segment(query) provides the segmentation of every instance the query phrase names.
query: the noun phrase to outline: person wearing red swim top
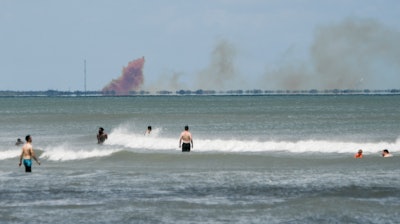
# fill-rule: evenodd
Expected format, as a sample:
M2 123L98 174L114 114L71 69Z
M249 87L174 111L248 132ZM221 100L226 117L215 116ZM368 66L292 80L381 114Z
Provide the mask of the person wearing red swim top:
M363 158L363 153L362 155L363 151L361 149L359 150L358 151L354 156L354 158Z

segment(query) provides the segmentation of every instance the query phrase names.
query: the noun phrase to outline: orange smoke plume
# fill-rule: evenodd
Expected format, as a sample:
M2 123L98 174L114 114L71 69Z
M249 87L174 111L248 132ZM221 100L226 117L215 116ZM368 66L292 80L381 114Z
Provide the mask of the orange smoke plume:
M122 75L117 79L112 81L102 89L103 93L109 93L111 92L116 94L117 95L127 95L131 92L129 91L134 91L139 90L144 81L143 73L143 69L144 63L145 62L144 57L143 57L130 62L129 62L127 66L123 68L122 73Z

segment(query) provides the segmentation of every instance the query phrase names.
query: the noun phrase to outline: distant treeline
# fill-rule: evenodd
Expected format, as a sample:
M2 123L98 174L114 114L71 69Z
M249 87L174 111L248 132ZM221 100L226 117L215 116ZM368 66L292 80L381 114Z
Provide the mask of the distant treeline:
M102 92L104 91L60 91L56 90L38 91L0 91L0 96L4 97L5 96L13 97L14 96L124 96L147 95L330 95L334 94L340 95L363 94L400 94L400 89L376 90L371 90L367 89L361 90L343 89L321 90L312 89L310 90L262 90L258 89L248 90L230 90L226 91L206 90L199 89L194 91L190 90L183 90L173 91L165 90L153 92L147 91L132 91L127 94L121 95L114 91Z

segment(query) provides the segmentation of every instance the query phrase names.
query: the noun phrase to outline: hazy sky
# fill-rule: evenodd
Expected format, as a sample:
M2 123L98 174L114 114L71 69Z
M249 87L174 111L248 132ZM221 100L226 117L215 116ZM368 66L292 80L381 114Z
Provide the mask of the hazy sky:
M178 89L273 89L287 89L370 88L375 89L400 88L400 1L396 0L149 0L64 0L0 0L0 90L84 90L84 60L87 60L87 90L100 90L112 80L119 77L124 66L134 59L145 57L143 90Z

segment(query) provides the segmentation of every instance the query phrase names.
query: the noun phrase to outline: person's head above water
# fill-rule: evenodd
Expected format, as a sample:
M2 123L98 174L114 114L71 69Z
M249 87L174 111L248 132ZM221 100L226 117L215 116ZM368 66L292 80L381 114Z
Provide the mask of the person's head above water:
M189 130L189 126L187 124L184 128L184 130L187 130L185 131Z

